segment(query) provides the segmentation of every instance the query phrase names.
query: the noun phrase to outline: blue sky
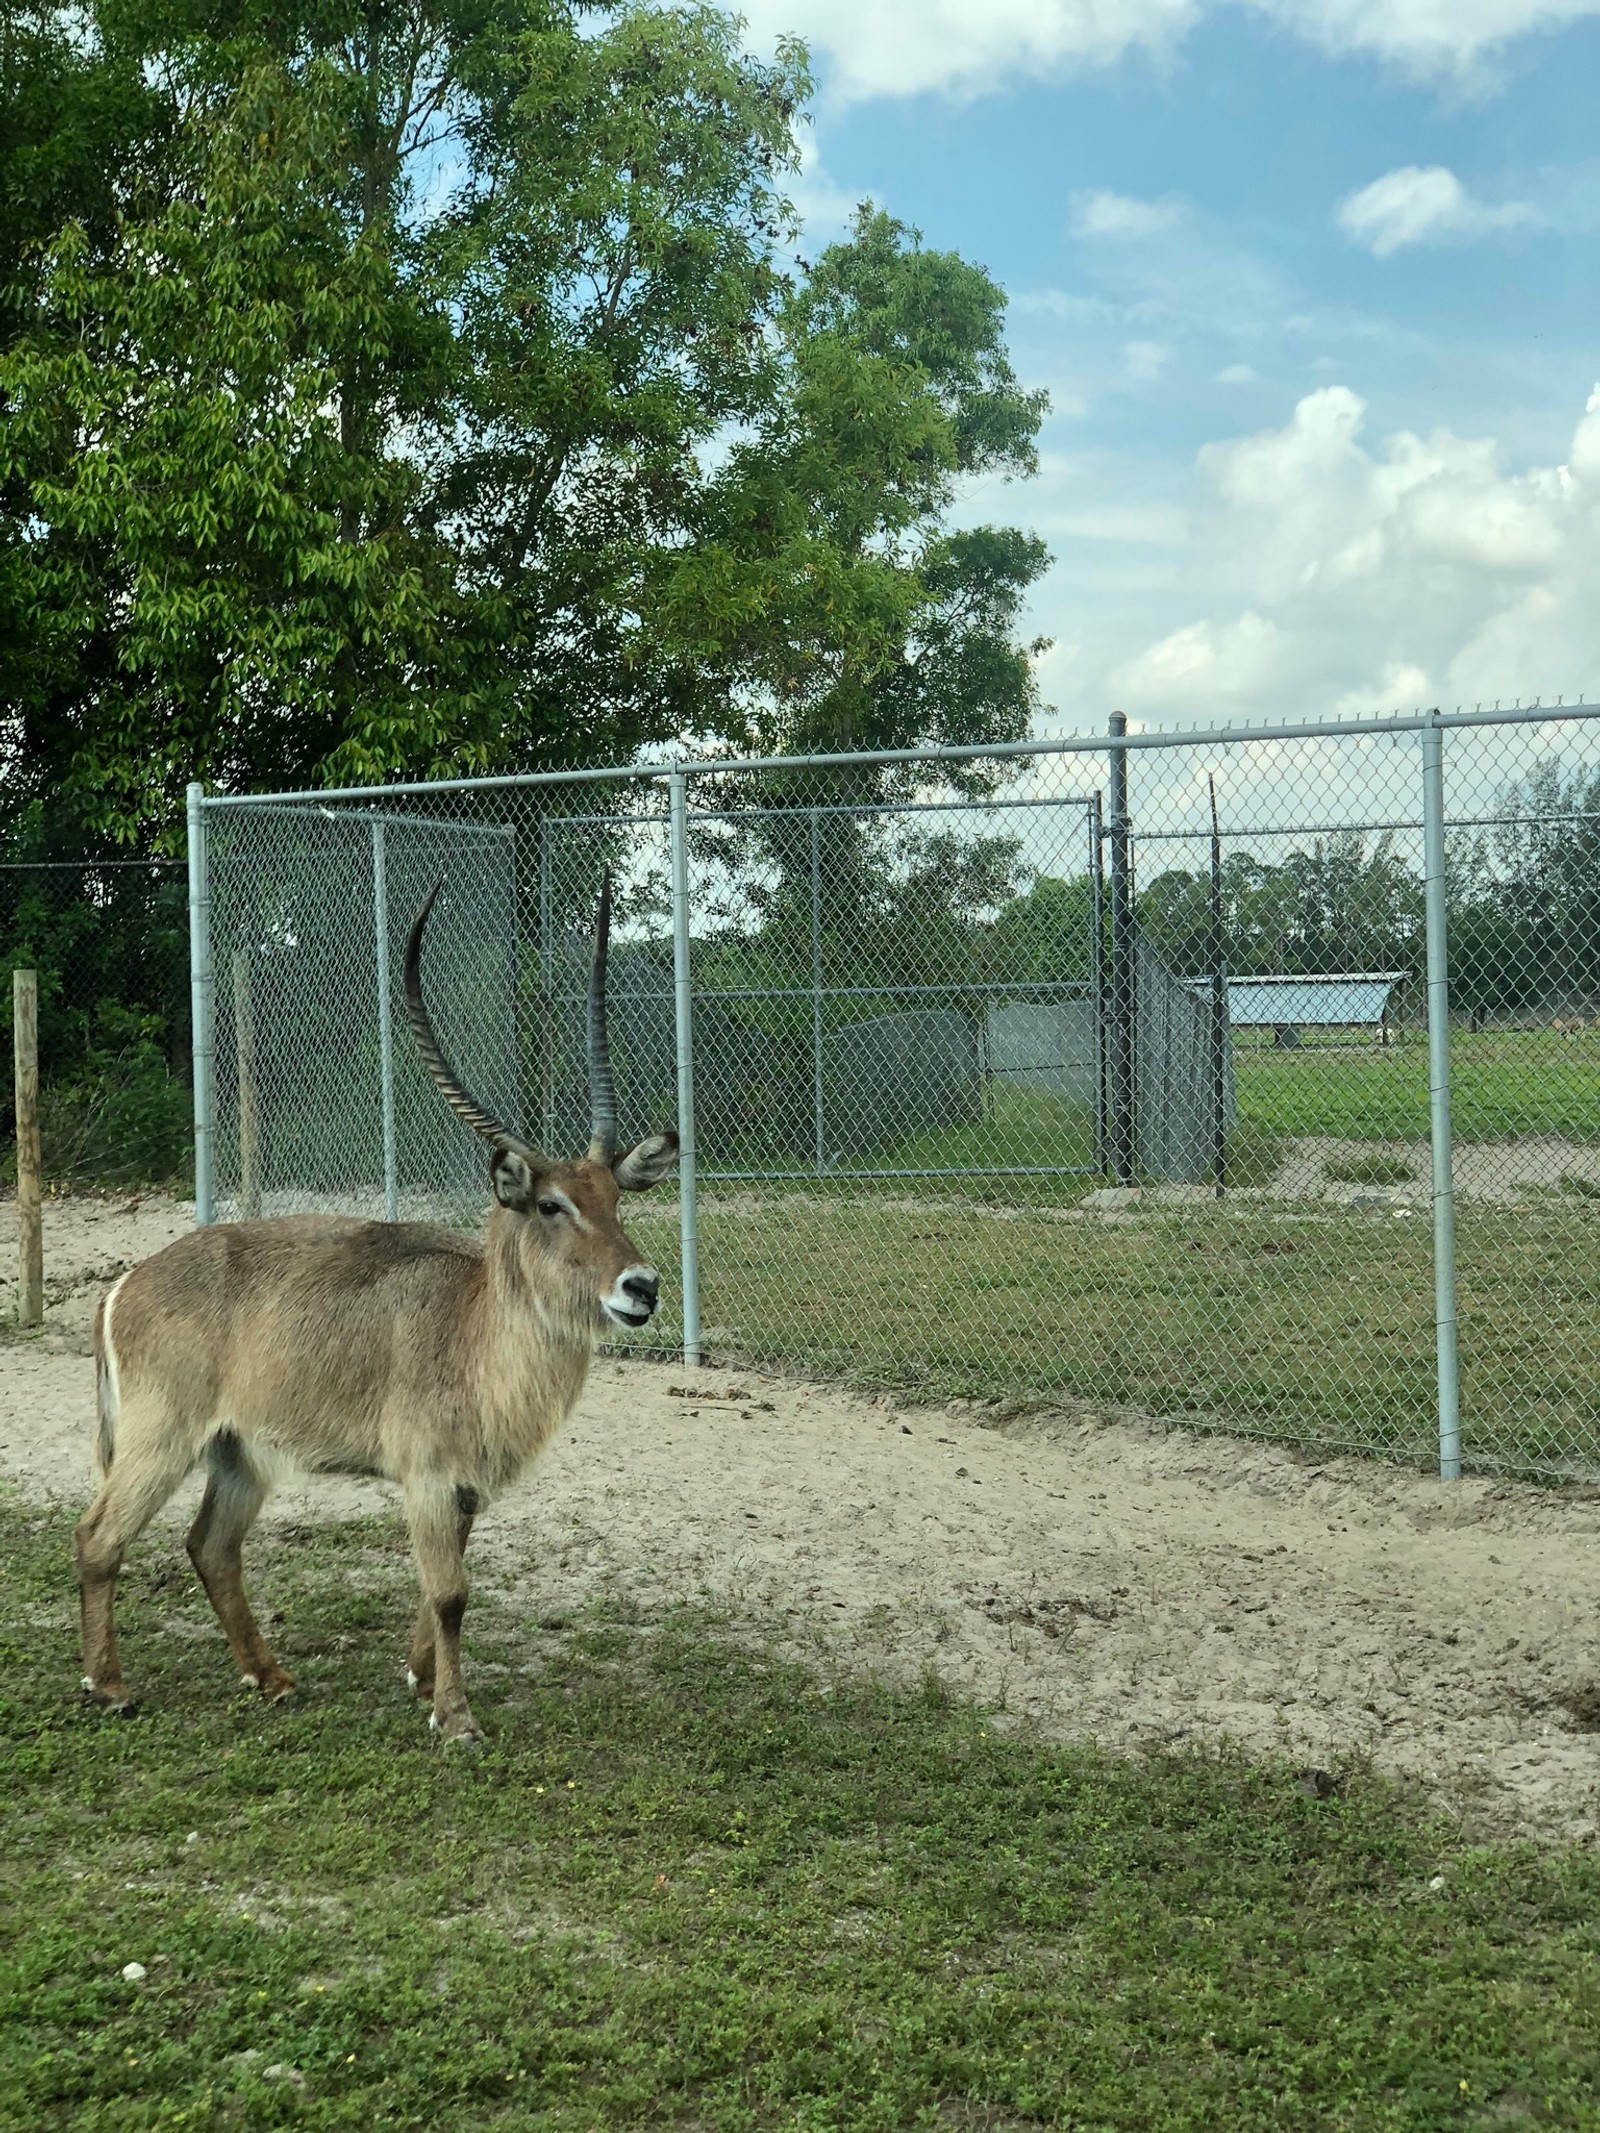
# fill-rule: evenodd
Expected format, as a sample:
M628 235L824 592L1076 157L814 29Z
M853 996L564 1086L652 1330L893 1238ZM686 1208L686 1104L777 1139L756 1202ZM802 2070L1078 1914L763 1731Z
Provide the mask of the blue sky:
M1115 704L1149 723L1600 693L1600 399L1585 413L1600 374L1600 0L773 0L746 0L754 48L791 29L809 39L820 83L812 152L798 194L815 244L865 196L989 268L1010 292L1012 349L1023 377L1052 393L1040 480L967 496L961 512L1036 526L1057 557L1032 619L1055 642L1039 673L1061 727L1097 726Z

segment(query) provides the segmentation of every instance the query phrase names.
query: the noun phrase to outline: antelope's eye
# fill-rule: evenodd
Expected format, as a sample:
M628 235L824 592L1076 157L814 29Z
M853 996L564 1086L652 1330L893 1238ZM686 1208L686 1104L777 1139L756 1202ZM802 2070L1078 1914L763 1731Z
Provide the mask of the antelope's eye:
M553 1198L543 1197L537 1203L538 1211L542 1216L553 1217L562 1214L565 1210L561 1202Z

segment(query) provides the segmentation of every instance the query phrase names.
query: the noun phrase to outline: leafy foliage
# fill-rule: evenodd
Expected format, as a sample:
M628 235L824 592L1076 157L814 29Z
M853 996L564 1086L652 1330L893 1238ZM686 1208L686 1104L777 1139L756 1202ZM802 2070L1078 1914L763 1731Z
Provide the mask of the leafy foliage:
M175 835L178 792L193 776L240 789L620 759L672 738L797 747L1008 737L1024 729L1033 702L1028 650L1015 642L1021 598L1046 559L1030 535L945 524L961 475L1028 472L1043 399L1020 389L1004 354L1002 293L987 275L871 209L808 269L789 265L793 217L782 191L809 82L799 46L757 63L722 10L553 0L307 0L284 11L247 0L96 0L81 18L40 5L5 51L3 197L30 201L14 232L0 339L0 602L14 629L10 799L66 794L95 834L136 843Z
M1459 1003L1479 1015L1515 1012L1532 1006L1569 1010L1573 1004L1593 1005L1600 992L1600 772L1568 771L1558 756L1537 764L1528 778L1503 798L1502 821L1489 835L1463 838L1452 856L1452 974Z
M1228 969L1235 974L1318 974L1348 971L1413 970L1421 964L1423 886L1385 832L1369 842L1357 832L1322 837L1274 865L1242 851L1225 857L1220 871ZM1210 875L1175 871L1158 876L1138 896L1138 916L1146 935L1179 974L1203 974L1209 967Z
M0 977L9 1000L11 971L24 967L38 972L43 1151L46 1174L55 1183L168 1183L186 1172L192 1103L184 1078L188 1038L187 891L181 867L116 859L82 860L72 827L36 805L8 826L0 842ZM4 1064L0 1071L0 1135L11 1136L10 1012L3 1017Z

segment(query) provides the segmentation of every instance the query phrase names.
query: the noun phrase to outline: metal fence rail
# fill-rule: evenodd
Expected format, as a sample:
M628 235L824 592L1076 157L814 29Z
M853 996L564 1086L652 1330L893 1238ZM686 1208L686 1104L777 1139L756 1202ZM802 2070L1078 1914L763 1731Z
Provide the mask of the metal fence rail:
M676 1120L684 1145L678 1188L634 1220L678 1302L635 1347L798 1368L930 1394L1076 1403L1441 1464L1572 1476L1600 1468L1600 790L1597 706L1184 733L1122 733L984 749L664 766L279 797L191 796L199 1219L314 1206L475 1225L486 1207L480 1151L417 1071L398 1009L399 946L421 896L445 879L425 974L448 1050L491 1107L557 1155L585 1139L582 1006L588 928L601 869L616 877L611 1019L623 1131L636 1137Z

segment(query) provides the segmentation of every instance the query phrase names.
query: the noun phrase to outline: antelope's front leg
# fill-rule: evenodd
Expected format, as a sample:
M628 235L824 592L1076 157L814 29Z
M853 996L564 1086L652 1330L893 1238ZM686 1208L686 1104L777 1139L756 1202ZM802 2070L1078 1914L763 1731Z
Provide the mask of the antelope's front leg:
M443 1741L482 1739L482 1730L468 1707L461 1675L460 1634L467 1598L463 1556L477 1500L430 1477L405 1485L406 1511L422 1589L422 1607L413 1641L410 1672L419 1691L432 1683L431 1725Z
M437 1619L434 1607L425 1592L420 1606L411 1641L407 1673L408 1684L418 1696L433 1699L436 1674ZM458 1525L458 1547L463 1556L470 1536L477 1503L475 1492L459 1487L455 1491Z

